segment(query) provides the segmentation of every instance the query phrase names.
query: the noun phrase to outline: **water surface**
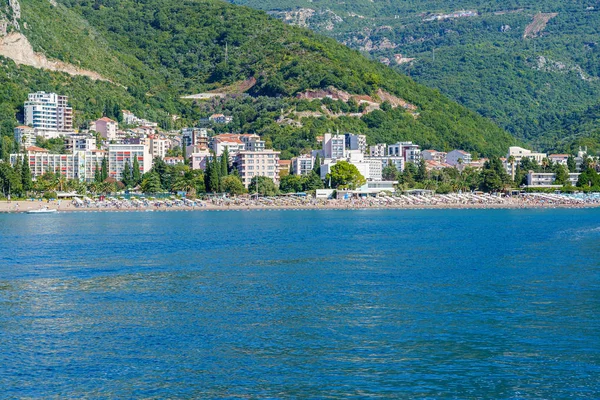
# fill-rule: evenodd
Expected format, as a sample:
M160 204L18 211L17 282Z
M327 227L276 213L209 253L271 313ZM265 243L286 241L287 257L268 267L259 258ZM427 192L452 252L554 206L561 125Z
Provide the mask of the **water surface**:
M54 215L0 215L0 387L4 397L204 398L227 397L486 398L600 398L600 210L560 210L424 210L193 212L149 213L66 213Z

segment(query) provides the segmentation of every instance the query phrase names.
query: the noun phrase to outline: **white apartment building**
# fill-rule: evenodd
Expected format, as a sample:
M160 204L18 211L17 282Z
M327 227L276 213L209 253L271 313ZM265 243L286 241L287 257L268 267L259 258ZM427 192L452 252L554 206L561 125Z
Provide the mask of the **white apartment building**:
M246 188L248 188L254 176L265 176L271 178L278 186L279 182L278 164L280 152L272 150L264 150L259 152L245 151L239 151L236 155L235 162L241 179Z
M19 149L25 149L36 145L36 136L34 128L27 126L19 126L14 129L14 135L15 143L19 144Z
M419 145L415 144L411 142L400 142L388 146L388 156L400 156L404 158L405 162L418 163L421 158L421 151Z
M553 163L565 166L567 166L567 161L570 155L566 154L550 154L548 157Z
M314 167L315 159L312 155L307 154L292 158L292 174L297 175L304 175L308 174L312 171Z
M343 136L345 136L345 143L346 149L351 150L357 150L363 152L361 153L366 153L367 149L367 144L366 135L363 135L347 133Z
M323 135L323 146L322 144L323 154L324 158L333 159L343 159L346 153L345 144L345 135L332 135L331 132Z
M516 146L511 146L513 147L509 147L509 151L506 157L506 166L507 172L514 179L515 174L517 166L520 164L523 158L531 158L535 160L539 165L543 159L547 157L547 153L537 153L530 150L526 149ZM514 157L514 166L515 170L513 170L513 163L509 163L508 160L511 156Z
M28 100L24 104L24 123L35 128L59 131L67 131L72 129L73 125L73 115L72 108L68 106L68 97L54 93L36 92L28 95Z
M468 164L472 162L472 158L471 154L465 151L461 150L454 150L446 154L446 163L452 166L455 166L459 164Z
M389 165L393 166L400 172L404 171L405 162L403 157L395 156L382 156L380 157L365 157L365 159L372 160L377 160L381 165L381 169L382 169Z
M92 135L80 134L75 134L73 135L68 135L63 138L65 145L66 151L72 153L76 151L84 151L93 150L97 149L96 137Z
M563 185L555 185L556 174L552 173L538 173L531 171L527 174L527 187L560 187ZM569 181L572 186L576 186L580 175L580 173L569 173Z
M323 164L321 166L321 179L326 179L326 175L330 173L332 168L340 161L345 161L355 166L363 177L369 181L382 181L382 170L384 166L380 158L372 157L364 157L364 154L358 150L346 151L346 157L343 159L325 159Z
M152 157L149 150L149 147L142 144L110 144L108 151L108 156L109 176L119 181L121 180L123 168L126 162L128 162L130 167L133 167L134 158L137 157L141 174L148 172L152 166Z
M371 157L382 157L386 155L386 149L387 147L385 143L380 143L369 147L369 153Z
M245 143L239 138L239 135L233 134L220 134L212 137L211 142L211 147L216 156L220 157L227 148L229 154L232 156L241 151L245 151L246 147Z
M16 162L18 158L24 158L28 161L33 180L48 172L55 173L59 173L68 179L72 179L91 182L94 178L96 165L100 166L106 154L104 150L77 151L71 154L52 154L46 149L35 147L30 147L26 149L26 153L14 154L10 154L10 161L13 166Z
M255 134L243 134L239 136L241 141L244 143L246 151L261 151L265 150L265 141L261 140L259 135Z

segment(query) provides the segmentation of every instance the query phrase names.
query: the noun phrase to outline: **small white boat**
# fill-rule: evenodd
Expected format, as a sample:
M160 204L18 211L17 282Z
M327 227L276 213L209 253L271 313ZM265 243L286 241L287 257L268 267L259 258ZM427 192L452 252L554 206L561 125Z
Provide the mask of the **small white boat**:
M48 213L55 213L58 211L55 209L49 209L48 207L44 207L44 208L33 210L28 210L27 213L29 214Z

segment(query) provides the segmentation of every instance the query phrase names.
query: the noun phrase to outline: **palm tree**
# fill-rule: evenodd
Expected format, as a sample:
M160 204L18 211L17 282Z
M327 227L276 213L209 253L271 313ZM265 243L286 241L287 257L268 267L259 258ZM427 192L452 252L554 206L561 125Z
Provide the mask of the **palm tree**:
M542 160L542 166L545 173L547 168L547 167L551 165L552 163L547 157Z

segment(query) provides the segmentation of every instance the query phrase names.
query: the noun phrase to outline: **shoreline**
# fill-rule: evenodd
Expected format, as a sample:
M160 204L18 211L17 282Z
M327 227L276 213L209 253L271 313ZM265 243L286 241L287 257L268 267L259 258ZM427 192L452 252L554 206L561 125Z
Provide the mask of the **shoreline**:
M323 204L289 205L278 206L274 205L217 205L209 204L201 206L184 206L158 207L154 206L121 208L111 207L76 207L69 201L64 201L60 204L56 201L49 203L45 202L24 200L22 201L0 202L0 213L7 214L19 213L24 214L31 210L36 210L46 207L59 213L84 212L172 212L176 211L185 212L208 211L263 211L286 210L300 211L305 210L349 210L353 211L380 210L439 210L443 209L454 210L469 210L508 209L587 209L600 208L600 203L576 204L560 204L516 203L494 204L423 204L417 205L395 204L384 205L346 204Z

